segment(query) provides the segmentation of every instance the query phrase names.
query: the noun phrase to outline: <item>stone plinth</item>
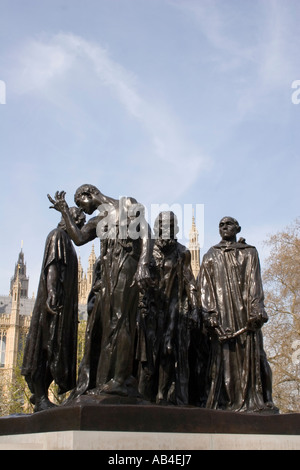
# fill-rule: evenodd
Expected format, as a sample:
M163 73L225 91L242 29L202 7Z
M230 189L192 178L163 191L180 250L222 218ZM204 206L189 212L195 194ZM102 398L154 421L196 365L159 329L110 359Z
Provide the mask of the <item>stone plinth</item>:
M152 451L152 458L159 453L171 453L181 455L187 455L194 451L209 450L300 450L300 436L290 435L260 434L194 433L162 433L95 431L61 431L55 432L0 436L0 450L97 450L106 451L100 461L104 463L110 458L115 458L116 454L120 456L127 455L136 456L139 451L141 455L148 451Z
M162 406L139 402L135 399L128 400L115 397L97 397L83 396L73 402L56 408L28 415L12 415L0 419L0 449L8 448L57 449L83 449L124 450L133 449L137 450L188 449L192 450L215 449L300 449L300 414L253 414L210 410L190 406L186 407Z

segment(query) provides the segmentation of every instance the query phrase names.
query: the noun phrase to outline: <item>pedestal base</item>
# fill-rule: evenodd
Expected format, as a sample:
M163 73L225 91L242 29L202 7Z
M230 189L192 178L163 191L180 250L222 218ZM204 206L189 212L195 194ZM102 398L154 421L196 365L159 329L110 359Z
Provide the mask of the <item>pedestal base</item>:
M0 436L0 450L99 450L108 451L105 455L106 459L112 458L116 459L119 451L119 458L123 451L132 451L129 455L136 456L138 451L154 450L158 453L171 450L182 456L187 455L188 451L203 450L300 450L300 435L286 435L246 434L192 433L166 433L91 431L62 431L58 432L39 433L4 436ZM152 456L154 459L155 452Z
M190 406L184 407L151 405L136 399L128 399L116 397L101 397L83 396L74 401L56 408L28 415L12 415L0 419L0 449L9 448L59 449L152 450L253 449L300 449L300 414L296 413L283 415L230 412L204 409Z

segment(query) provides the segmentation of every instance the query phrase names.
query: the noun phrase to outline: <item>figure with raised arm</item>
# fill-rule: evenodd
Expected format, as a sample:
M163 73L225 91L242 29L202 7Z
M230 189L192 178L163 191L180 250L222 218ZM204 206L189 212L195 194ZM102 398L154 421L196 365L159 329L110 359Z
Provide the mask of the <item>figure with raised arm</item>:
M132 198L126 197L117 200L104 195L94 185L86 184L76 189L75 202L83 211L90 215L99 210L98 214L92 218L80 229L72 222L64 192L57 192L54 199L48 196L55 209L60 211L65 220L68 232L75 244L82 245L98 237L101 241L100 260L92 294L92 307L89 313L86 335L84 356L80 365L76 389L73 392L72 397L80 396L88 391L92 394L114 394L124 396L136 393L137 387L133 377L134 349L139 291L151 282L148 266L151 250L151 239L148 225L145 220L142 205Z

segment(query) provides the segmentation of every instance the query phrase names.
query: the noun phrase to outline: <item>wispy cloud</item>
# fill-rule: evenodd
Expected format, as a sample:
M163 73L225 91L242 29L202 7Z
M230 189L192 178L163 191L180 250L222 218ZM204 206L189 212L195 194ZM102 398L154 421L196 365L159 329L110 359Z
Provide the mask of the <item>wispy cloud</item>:
M254 57L253 54L253 44L249 44L245 45L241 40L236 38L234 33L236 29L238 18L237 10L231 3L227 4L223 1L211 0L201 0L201 2L194 0L187 0L183 2L176 0L169 0L169 3L191 17L194 23L197 23L203 35L212 48L216 51L214 55L210 49L211 60L215 61L219 70L230 70L239 66L246 61L252 61Z
M17 53L18 57L14 71L14 88L16 93L29 94L37 94L42 98L56 102L57 106L61 107L64 100L66 110L76 106L76 96L68 94L66 83L76 80L76 73L85 70L86 76L92 74L95 78L92 91L96 101L100 89L106 88L117 103L134 119L148 139L148 145L147 154L137 156L140 166L142 161L151 159L153 164L146 166L148 174L144 174L147 181L152 178L156 188L157 197L165 197L170 194L170 187L176 187L177 198L194 182L201 171L209 167L210 161L197 146L190 142L185 136L184 127L179 118L173 115L166 105L152 99L147 99L147 93L141 90L138 78L119 63L112 59L108 51L100 45L73 34L62 33L46 39L28 41ZM84 104L80 103L84 113L89 114L89 102ZM182 179L183 169L186 173L186 177ZM67 97L62 95L65 90ZM86 83L83 87L90 85Z
M275 93L286 93L292 80L298 77L297 71L300 42L298 31L297 13L299 6L297 1L284 2L280 0L261 0L257 2L225 2L221 0L187 0L183 2L176 0L170 0L169 3L186 15L196 24L210 46L211 61L215 62L216 72L222 73L223 86L226 87L226 79L230 79L231 87L234 83L236 93L232 95L232 109L236 111L236 120L240 121L260 109L265 100L270 100Z
M36 92L35 93L44 92L51 81L56 80L67 72L72 65L73 55L68 53L60 44L55 41L52 43L47 43L34 40L25 43L17 53L16 62L12 70L12 78L10 82L13 86L14 92L23 94Z
M290 82L291 78L298 70L298 61L300 41L298 30L298 21L295 21L295 12L294 8L299 10L298 2L284 2L276 0L270 2L263 2L264 6L265 22L264 35L261 42L261 54L258 54L258 59L260 76L263 85L270 90L277 89Z

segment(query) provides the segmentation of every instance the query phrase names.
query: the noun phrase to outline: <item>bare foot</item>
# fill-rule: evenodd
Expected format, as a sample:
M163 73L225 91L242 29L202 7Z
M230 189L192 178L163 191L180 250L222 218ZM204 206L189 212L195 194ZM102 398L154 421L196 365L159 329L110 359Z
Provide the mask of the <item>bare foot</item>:
M113 379L111 379L108 383L103 386L101 390L102 393L113 394L123 396L127 396L128 394L127 387L119 382Z

